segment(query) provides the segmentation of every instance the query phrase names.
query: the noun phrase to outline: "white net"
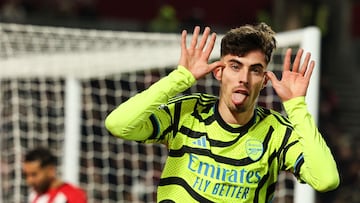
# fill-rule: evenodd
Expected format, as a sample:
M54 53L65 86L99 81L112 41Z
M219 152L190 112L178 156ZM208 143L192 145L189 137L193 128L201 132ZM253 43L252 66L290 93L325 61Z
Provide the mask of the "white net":
M1 188L0 202L25 202L29 191L22 176L21 169L21 159L26 150L39 145L48 146L58 155L60 165L65 165L79 180L72 180L86 190L90 202L155 202L156 187L167 152L166 147L159 145L146 145L114 138L104 129L104 119L113 108L166 75L176 66L180 52L180 35L102 31L9 24L0 24L0 65L2 72L0 76L0 124L1 128L0 147L1 174L0 179ZM277 70L281 69L285 47L301 47L305 36L300 32L278 35L279 47L274 56L270 69ZM66 114L66 109L79 104L79 135L70 135L66 135L67 124L70 118ZM209 75L185 92L205 92L216 95L218 91L218 83ZM271 86L267 86L261 94L258 104L282 111L282 107ZM66 100L73 88L65 87L70 77L79 80L80 96L73 99L73 103L68 104ZM68 161L75 158L67 155L65 145L77 136L76 143L72 143L80 154L75 159L76 168ZM212 60L218 57L218 42ZM277 201L281 202L285 197L278 195ZM59 174L66 173L60 169Z

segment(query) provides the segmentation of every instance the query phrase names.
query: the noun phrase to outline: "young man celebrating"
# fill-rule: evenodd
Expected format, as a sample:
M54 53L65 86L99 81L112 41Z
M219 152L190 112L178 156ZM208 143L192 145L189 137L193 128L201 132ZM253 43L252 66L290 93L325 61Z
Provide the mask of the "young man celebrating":
M81 189L73 185L64 182L57 177L56 162L56 158L48 149L44 148L37 148L28 152L25 156L23 163L23 172L26 178L26 182L32 189L29 198L29 203L87 203L86 193Z
M210 34L210 28L206 27L199 42L200 27L195 27L190 45L186 45L186 31L182 31L181 52L178 68L144 91L126 101L109 114L105 122L107 129L114 135L124 139L165 144L169 148L169 153L158 188L157 202L270 202L273 198L279 170L291 171L299 181L309 184L318 191L328 191L336 188L340 182L336 164L329 149L324 141L307 109L305 97L315 63L310 60L310 53L306 54L302 64L303 49L299 50L292 65L290 48L286 53L280 82L267 68L276 45L275 34L270 27L263 23L258 25L246 25L229 31L221 41L221 60L209 64L208 60L214 46L216 34ZM205 94L197 94L174 97L192 86L196 80L212 72L220 84L219 98ZM282 101L288 117L283 116L277 112L257 106L257 98L269 79Z

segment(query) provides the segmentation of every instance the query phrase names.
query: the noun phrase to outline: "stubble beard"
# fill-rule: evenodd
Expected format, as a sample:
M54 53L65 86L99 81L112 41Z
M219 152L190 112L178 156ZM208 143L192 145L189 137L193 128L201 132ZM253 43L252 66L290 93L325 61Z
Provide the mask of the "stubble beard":
M42 184L35 186L34 185L34 190L39 194L43 194L47 192L49 189L51 184L51 180L45 180Z
M237 113L242 113L246 112L246 107L243 105L237 105L239 106L232 104L231 108L230 106L229 108L231 112L235 113L239 114Z

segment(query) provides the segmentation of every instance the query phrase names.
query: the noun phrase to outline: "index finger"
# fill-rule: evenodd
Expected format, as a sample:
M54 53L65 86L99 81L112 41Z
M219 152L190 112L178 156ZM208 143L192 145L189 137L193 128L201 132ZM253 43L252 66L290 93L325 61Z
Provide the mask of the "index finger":
M305 74L305 77L307 81L310 81L311 76L313 71L315 67L315 61L311 60L313 61L310 61L309 67Z

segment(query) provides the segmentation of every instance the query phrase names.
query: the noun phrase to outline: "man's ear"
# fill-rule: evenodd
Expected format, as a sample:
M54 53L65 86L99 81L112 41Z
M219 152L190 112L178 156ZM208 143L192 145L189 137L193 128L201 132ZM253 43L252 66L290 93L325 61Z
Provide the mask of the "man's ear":
M262 87L263 90L265 88L269 80L268 76L265 74L264 77Z
M224 67L218 67L216 68L212 71L215 78L219 81L221 81L222 73Z
M54 177L58 176L57 175L57 170L56 166L52 165L48 165L47 167L46 165L44 169L48 172L47 173L48 175Z

